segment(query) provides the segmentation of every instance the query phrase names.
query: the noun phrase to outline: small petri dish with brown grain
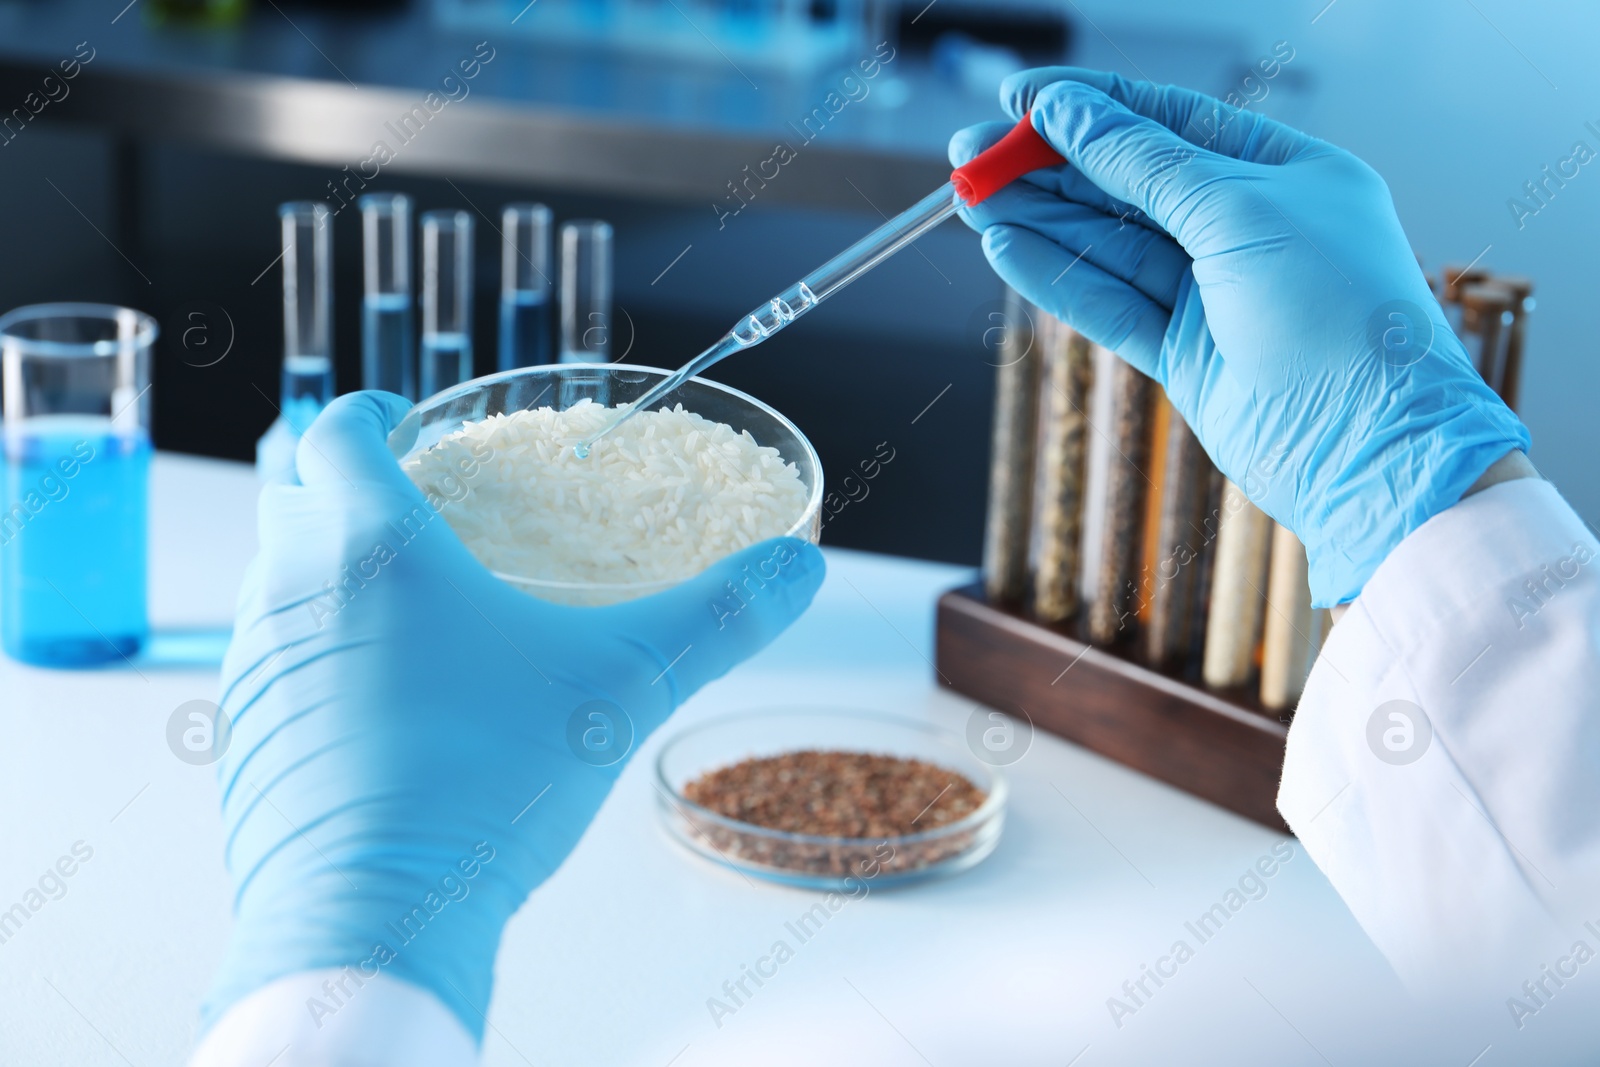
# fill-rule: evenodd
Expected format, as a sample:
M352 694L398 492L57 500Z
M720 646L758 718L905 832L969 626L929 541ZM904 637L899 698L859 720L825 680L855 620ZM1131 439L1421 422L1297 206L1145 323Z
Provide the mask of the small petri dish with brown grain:
M959 873L981 862L1000 843L1008 790L1002 775L969 752L961 736L910 719L869 711L832 708L779 708L726 715L680 732L664 745L656 762L657 809L670 836L701 857L751 876L793 886L836 891L903 884Z

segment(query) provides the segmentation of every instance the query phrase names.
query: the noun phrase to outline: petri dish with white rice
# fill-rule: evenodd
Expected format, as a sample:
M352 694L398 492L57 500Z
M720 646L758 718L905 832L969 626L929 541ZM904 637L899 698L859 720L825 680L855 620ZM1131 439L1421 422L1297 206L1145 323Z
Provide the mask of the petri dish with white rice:
M501 579L536 597L559 603L594 606L617 603L668 589L751 544L782 535L817 541L823 485L820 462L811 444L789 420L752 396L697 377L672 394L669 406L637 414L599 441L586 459L577 458L572 447L605 426L619 407L637 399L671 372L621 364L559 364L517 369L466 382L429 398L411 410L389 438L403 469L480 561Z

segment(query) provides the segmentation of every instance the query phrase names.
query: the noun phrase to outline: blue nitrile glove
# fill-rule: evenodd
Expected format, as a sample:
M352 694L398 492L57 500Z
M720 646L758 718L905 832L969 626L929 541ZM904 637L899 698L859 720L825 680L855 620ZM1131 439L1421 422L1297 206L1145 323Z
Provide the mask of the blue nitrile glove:
M755 545L667 593L606 608L563 607L540 601L498 580L476 560L400 469L385 440L410 405L391 393L358 393L335 399L298 446L298 484L268 484L260 499L260 549L241 591L234 636L223 667L223 709L232 721L232 739L219 766L228 866L236 887L235 922L227 954L206 1009L207 1024L239 997L280 976L328 967L395 976L433 992L481 1039L497 945L506 920L576 845L632 751L688 696L766 645L807 608L825 570L816 547L788 538Z
M1038 171L963 212L998 274L1022 295L1160 382L1221 470L1307 545L1314 602L1322 607L1351 600L1393 547L1430 517L1451 506L1498 458L1529 445L1528 431L1475 372L1426 284L1380 176L1349 152L1200 94L1064 66L1021 72L1004 82L1000 98L1014 120L1025 114L1069 165ZM963 129L950 143L951 161L960 166L1007 132L1008 123Z
M281 415L275 420L258 440L255 449L255 463L258 480L264 483L286 480L292 475L295 463L295 456L300 436Z

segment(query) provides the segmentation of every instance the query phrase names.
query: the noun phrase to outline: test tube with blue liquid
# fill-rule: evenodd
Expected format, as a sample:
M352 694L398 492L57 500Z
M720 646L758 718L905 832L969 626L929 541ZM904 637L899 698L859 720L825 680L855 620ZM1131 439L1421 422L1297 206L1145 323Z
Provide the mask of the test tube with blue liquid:
M0 638L8 655L28 663L66 668L128 658L147 640L146 585L151 350L158 330L150 316L124 308L92 304L52 304L21 308L0 318L0 371L4 384L4 510L0 512Z
M278 210L281 225L284 322L283 357L279 415L256 444L256 474L263 481L281 480L293 474L298 440L334 396L332 346L331 247L332 213L323 202L301 201L281 204Z
M412 200L403 194L367 194L358 201L362 213L364 290L362 325L362 389L394 392L413 401L417 400L417 366L412 278L411 230Z
M302 435L334 396L332 336L331 210L322 202L301 201L285 203L279 209L285 251L283 261L285 338L281 401L282 415L296 436Z
M474 218L467 212L443 210L425 213L421 219L423 254L422 333L420 379L420 392L424 398L473 377L472 319Z
M544 204L512 203L502 209L502 247L498 371L550 363L552 349L550 234L551 212Z
M612 272L612 227L607 223L596 220L574 220L561 226L561 332L560 362L611 362Z

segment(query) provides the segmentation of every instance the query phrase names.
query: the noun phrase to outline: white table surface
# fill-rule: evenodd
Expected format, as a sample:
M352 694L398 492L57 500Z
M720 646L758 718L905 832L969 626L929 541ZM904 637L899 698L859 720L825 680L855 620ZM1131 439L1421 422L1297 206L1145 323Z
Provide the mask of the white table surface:
M1415 1033L1398 982L1297 843L1294 857L1205 945L1185 930L1283 837L1045 734L1008 773L1013 792L1004 838L995 854L973 871L938 883L876 892L847 904L808 942L796 945L783 929L820 895L748 882L677 847L659 830L646 770L664 734L719 712L813 703L885 710L961 730L975 705L933 685L933 604L937 593L970 577L965 569L831 550L829 578L810 613L765 653L695 697L637 756L575 855L511 922L503 944L484 1055L486 1064L617 1064L684 1067L718 1064L1010 1065L1464 1063L1446 1036ZM176 760L164 741L167 718L179 703L217 695L215 669L145 667L78 672L45 671L0 661L1 910L10 907L79 839L95 854L0 950L0 1065L181 1064L193 1040L198 1005L221 954L229 919L213 771ZM153 465L151 615L158 629L225 625L254 540L254 480L247 466L161 454ZM736 1014L714 1023L706 1001L783 937L796 953ZM1181 938L1195 954L1118 1028L1106 1001Z

